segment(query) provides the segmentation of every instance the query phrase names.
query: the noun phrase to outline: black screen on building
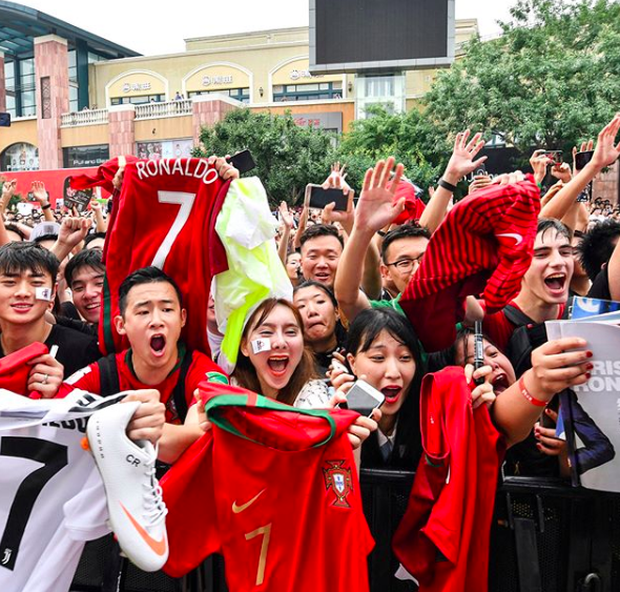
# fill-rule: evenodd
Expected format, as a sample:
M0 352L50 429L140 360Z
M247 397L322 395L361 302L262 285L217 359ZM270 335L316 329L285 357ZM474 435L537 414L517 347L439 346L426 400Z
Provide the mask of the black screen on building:
M428 59L449 57L448 44L450 22L448 6L450 0L314 0L315 11L316 51L314 65L344 64Z

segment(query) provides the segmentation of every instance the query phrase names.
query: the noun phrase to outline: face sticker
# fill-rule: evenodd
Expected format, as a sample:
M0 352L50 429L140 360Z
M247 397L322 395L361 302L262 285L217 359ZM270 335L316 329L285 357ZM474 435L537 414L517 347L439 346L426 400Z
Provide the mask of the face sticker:
M271 343L269 339L264 339L260 338L252 341L251 344L254 354L256 354L267 351L271 351Z
M52 298L52 289L47 287L36 287L35 290L35 298L38 300L50 302Z

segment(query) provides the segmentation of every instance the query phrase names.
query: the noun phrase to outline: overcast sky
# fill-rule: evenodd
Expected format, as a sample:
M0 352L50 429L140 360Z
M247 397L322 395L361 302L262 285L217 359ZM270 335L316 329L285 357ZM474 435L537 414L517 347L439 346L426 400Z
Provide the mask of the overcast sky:
M17 3L32 7L148 56L185 51L184 39L197 37L308 25L308 0L171 0L98 0L92 3L81 0L18 0ZM485 36L497 33L496 19L507 19L509 6L514 4L514 0L456 0L456 18L478 18L481 34Z

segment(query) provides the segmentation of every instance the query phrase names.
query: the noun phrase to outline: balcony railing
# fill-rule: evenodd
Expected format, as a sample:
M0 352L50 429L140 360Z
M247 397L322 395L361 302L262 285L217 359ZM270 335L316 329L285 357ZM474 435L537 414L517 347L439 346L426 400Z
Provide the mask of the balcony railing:
M139 120L191 115L193 111L191 98L182 100L175 100L167 102L154 102L135 106L135 119Z
M68 127L88 125L108 124L108 109L97 109L95 110L87 110L71 113L61 114L61 127Z

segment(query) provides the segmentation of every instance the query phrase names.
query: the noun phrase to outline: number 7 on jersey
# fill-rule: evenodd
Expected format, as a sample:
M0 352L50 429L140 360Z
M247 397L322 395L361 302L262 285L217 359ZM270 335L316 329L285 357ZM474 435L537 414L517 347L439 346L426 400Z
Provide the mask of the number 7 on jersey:
M172 246L188 220L196 197L195 193L172 191L158 191L158 203L175 204L181 205L179 211L171 227L156 253L151 264L163 270L166 259Z

